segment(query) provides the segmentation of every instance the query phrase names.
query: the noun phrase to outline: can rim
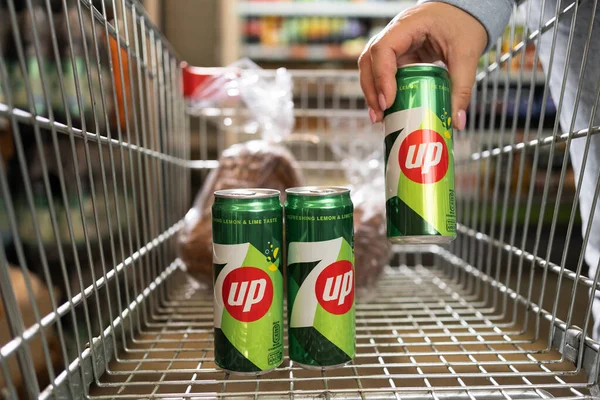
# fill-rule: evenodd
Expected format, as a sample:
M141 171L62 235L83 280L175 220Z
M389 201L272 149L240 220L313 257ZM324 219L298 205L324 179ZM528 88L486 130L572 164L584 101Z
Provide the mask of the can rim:
M448 69L445 65L441 64L433 63L408 63L410 64L405 64L399 67L398 66L398 70L411 67L435 67L443 70L448 71Z
M350 189L345 187L337 186L304 186L291 188L286 189L286 193L289 194L301 195L315 197L323 197L333 195L337 195L349 193Z
M237 188L235 189L230 189L218 190L213 193L216 198L241 199L250 199L265 198L280 197L280 191L275 189L253 188Z

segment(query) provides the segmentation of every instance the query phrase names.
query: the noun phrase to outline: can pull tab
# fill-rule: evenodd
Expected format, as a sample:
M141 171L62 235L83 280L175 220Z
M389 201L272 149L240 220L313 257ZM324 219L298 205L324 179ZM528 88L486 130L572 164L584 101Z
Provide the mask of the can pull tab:
M336 191L332 189L312 189L308 191L311 193L318 194L328 194L333 193Z
M235 190L230 193L231 196L236 196L245 197L257 195L255 191L247 190Z

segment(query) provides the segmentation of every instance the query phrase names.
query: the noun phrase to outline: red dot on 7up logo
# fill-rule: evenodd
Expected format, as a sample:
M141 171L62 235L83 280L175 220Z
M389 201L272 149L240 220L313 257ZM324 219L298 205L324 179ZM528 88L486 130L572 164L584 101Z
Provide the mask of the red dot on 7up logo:
M237 268L228 273L224 280L222 293L224 305L231 316L239 321L246 322L253 322L263 317L267 312L271 306L273 299L273 285L268 273L258 268L246 266Z
M318 322L315 316L319 307L327 313L334 316L345 316L353 310L355 297L354 267L351 261L352 255L352 248L342 237L331 240L316 242L290 242L287 260L288 266L299 263L316 263L296 291L291 309L290 324L291 328L314 326L318 329L322 329L322 333L331 326L315 326Z
M354 274L351 261L341 260L333 263L328 266L321 272L317 278L315 286L315 294L320 305L327 311L333 314L339 315L347 313L354 303Z
M446 174L448 170L449 162L448 148L444 139L439 133L433 130L426 129L422 129L410 133L402 142L398 155L398 161L401 169L406 177L415 182L423 184L430 183L435 183L441 180Z

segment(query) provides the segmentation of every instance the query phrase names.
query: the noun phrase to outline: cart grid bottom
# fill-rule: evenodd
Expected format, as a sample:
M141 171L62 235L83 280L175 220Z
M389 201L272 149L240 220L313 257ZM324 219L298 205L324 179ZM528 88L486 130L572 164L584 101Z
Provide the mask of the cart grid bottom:
M147 316L139 326L135 323L125 330L125 343L98 382L89 389L91 398L251 398L430 399L441 398L490 399L545 398L552 397L571 398L591 395L585 374L547 345L546 339L549 326L542 327L538 338L523 325L525 311L514 313L511 299L504 308L502 293L495 293L486 299L469 285L447 275L444 268L400 265L387 268L374 293L376 298L356 302L357 354L352 364L330 371L312 371L299 368L286 358L281 367L260 377L237 376L220 371L214 363L212 323L212 291L200 285L177 268L168 279L165 298L151 310L149 306ZM533 326L534 315L528 325Z

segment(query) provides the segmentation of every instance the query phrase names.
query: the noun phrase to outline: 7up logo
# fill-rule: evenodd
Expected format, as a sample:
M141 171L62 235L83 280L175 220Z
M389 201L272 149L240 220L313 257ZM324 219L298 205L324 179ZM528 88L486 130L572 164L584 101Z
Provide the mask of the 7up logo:
M316 281L315 288L315 294L320 305L329 313L339 315L347 313L352 307L354 303L354 270L351 262L346 260L341 260L333 263L326 267L319 275Z
M410 133L402 142L398 155L400 168L406 177L415 182L423 184L430 183L435 183L444 178L448 169L448 149L445 141L441 135L435 131L427 129L422 129Z
M224 278L223 285L222 296L225 307L231 316L237 320L243 322L253 322L263 317L267 312L271 306L273 299L273 284L268 274L264 271L258 268L245 266L233 270Z

